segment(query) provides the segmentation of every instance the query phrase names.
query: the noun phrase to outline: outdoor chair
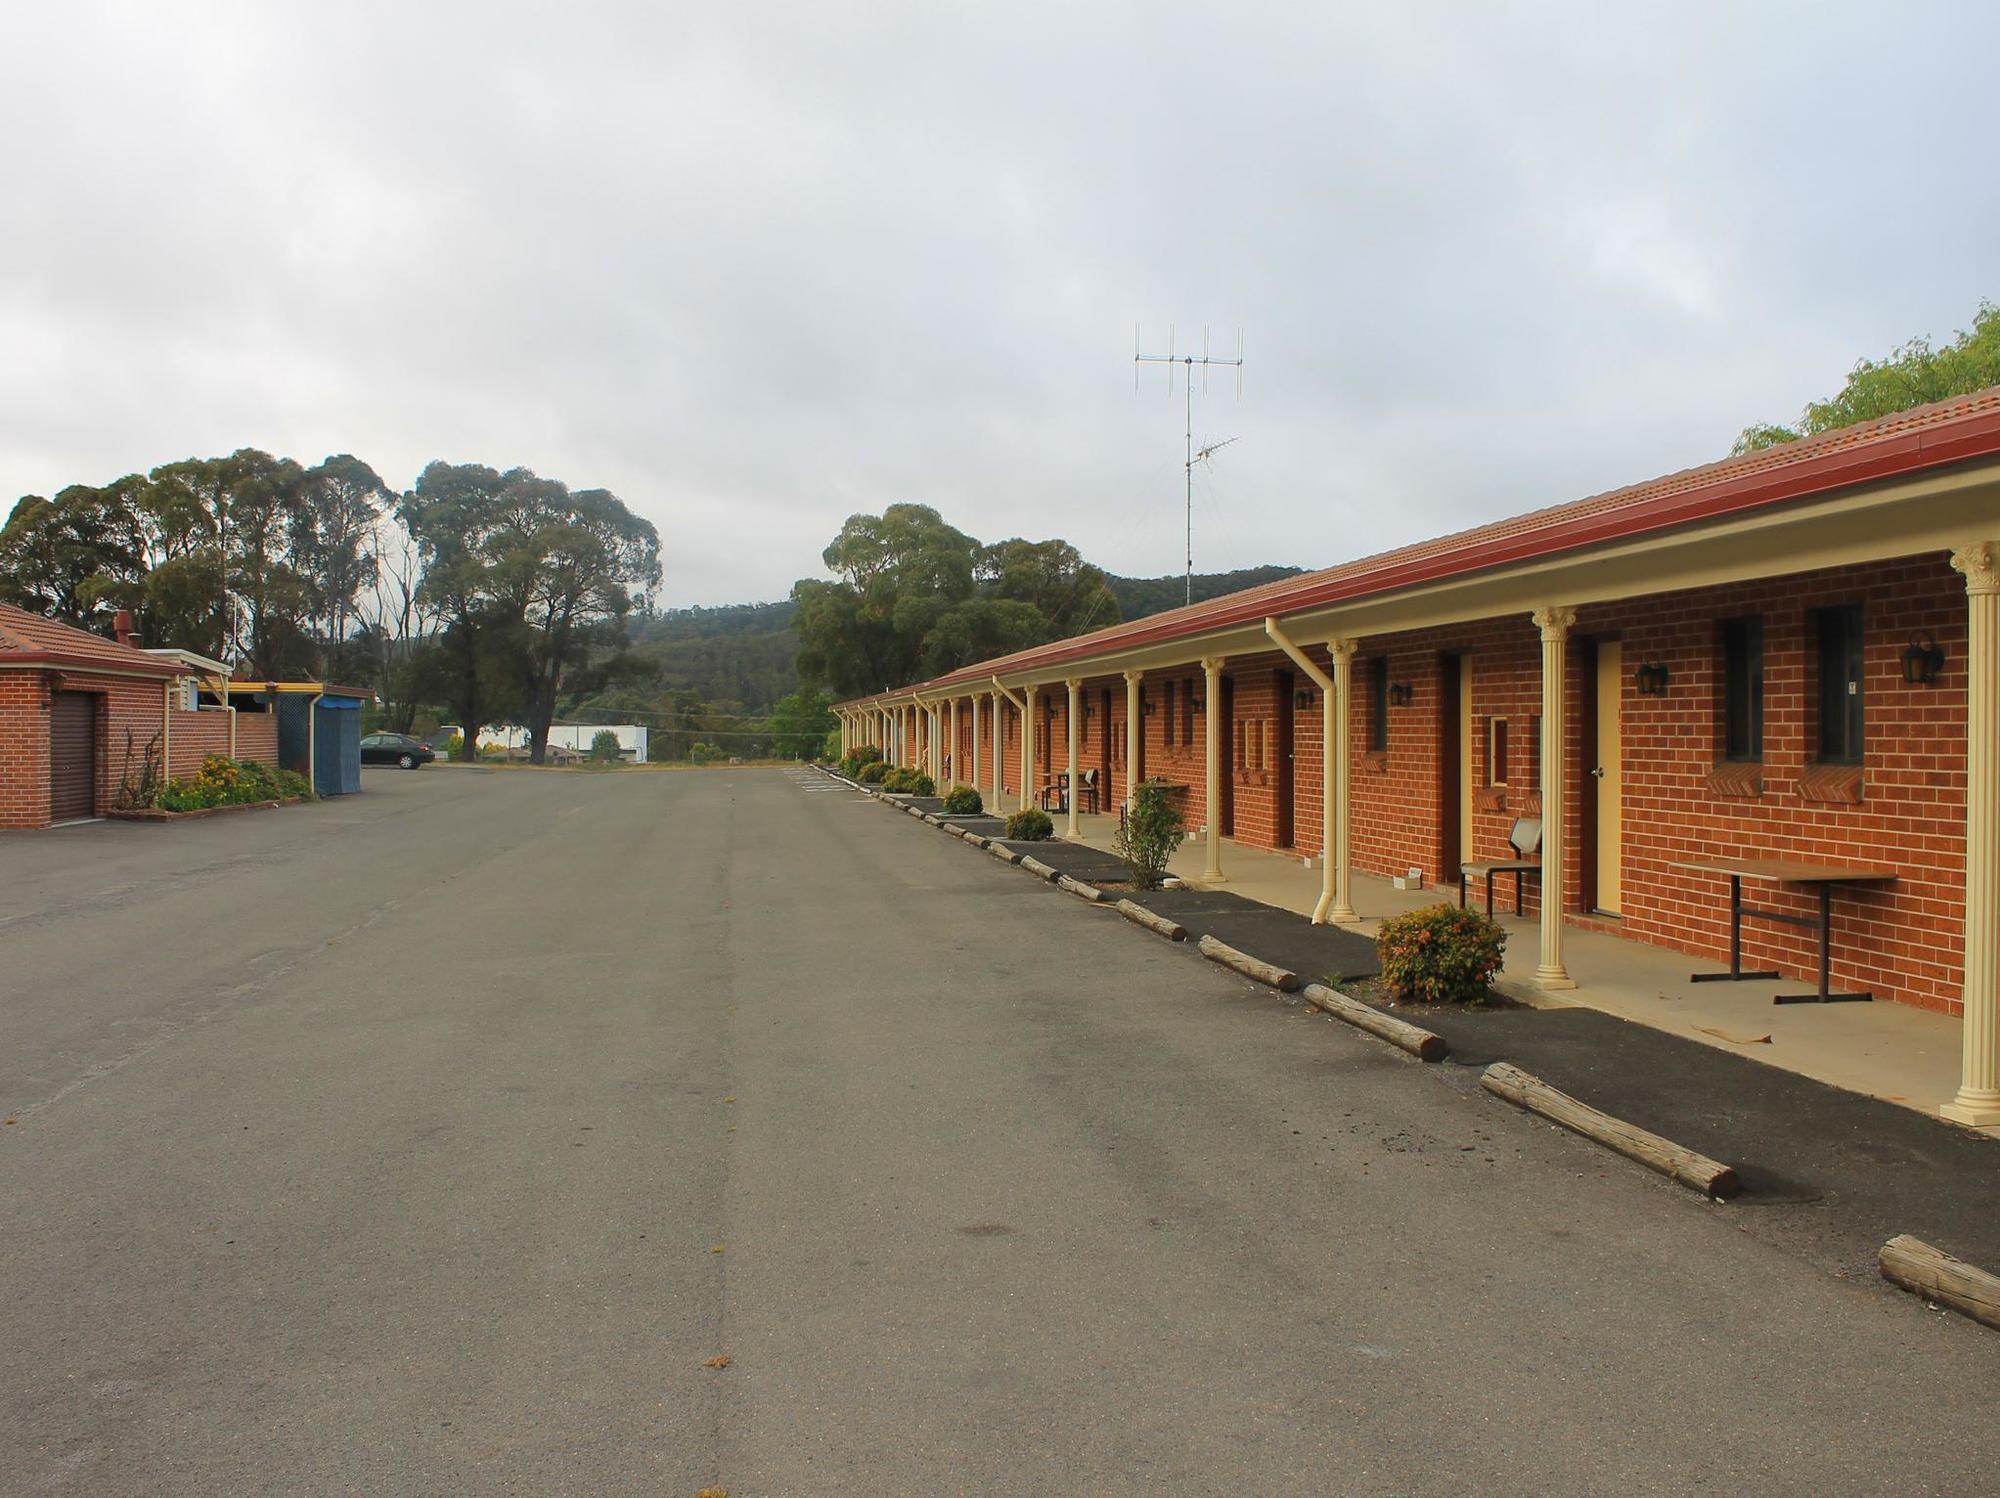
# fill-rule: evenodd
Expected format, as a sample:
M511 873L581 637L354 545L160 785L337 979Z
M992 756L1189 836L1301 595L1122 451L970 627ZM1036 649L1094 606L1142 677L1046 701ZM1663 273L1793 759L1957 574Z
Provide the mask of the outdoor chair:
M1081 771L1078 786L1078 793L1084 810L1094 814L1100 810L1098 772L1095 768Z
M1509 859L1465 863L1461 865L1459 881L1460 908L1466 907L1468 885L1471 879L1483 878L1485 882L1487 916L1492 917L1494 901L1493 888L1496 874L1512 873L1514 877L1514 912L1517 916L1523 913L1522 881L1528 877L1540 878L1539 852L1543 833L1541 818L1522 817L1513 822L1508 839L1515 856Z
M1067 812L1067 776L1065 772L1050 780L1043 782L1037 793L1037 805L1046 812Z

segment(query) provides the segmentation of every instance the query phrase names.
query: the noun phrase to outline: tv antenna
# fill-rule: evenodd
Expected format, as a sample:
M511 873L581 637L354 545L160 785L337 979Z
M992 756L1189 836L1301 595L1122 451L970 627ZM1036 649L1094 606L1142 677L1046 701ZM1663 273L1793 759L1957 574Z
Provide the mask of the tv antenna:
M1192 442L1192 405L1195 369L1200 368L1204 395L1210 366L1236 369L1237 395L1240 400L1242 390L1243 346L1242 331L1238 329L1238 353L1234 359L1210 355L1208 330L1204 327L1201 354L1175 355L1174 330L1171 326L1167 353L1143 353L1140 348L1139 329L1135 324L1135 393L1139 387L1139 364L1160 363L1168 366L1167 393L1171 396L1174 364L1183 367L1185 402L1185 602L1192 603L1192 471L1197 463L1209 462L1216 451L1239 439L1234 436L1209 445L1197 452Z

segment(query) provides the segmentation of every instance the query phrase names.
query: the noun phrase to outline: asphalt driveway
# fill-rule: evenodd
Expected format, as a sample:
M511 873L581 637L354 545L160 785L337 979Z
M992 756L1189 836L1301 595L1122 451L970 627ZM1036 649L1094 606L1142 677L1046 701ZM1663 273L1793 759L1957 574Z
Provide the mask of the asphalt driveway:
M770 770L580 774L368 771L360 798L171 827L98 825L0 839L0 1234L0 1491L12 1493L732 1493L1991 1492L2000 1337L1742 1231L1734 1217L848 791Z

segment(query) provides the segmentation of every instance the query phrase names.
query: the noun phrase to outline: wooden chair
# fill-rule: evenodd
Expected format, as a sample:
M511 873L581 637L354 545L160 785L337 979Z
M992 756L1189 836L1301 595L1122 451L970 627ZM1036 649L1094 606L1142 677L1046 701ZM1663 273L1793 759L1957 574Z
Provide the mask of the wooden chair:
M1459 882L1460 908L1466 907L1469 880L1484 877L1486 889L1486 913L1490 918L1493 913L1493 888L1495 875L1506 873L1514 874L1514 914L1523 914L1522 884L1526 877L1540 878L1539 852L1543 833L1542 819L1525 817L1514 821L1508 839L1515 856L1511 859L1466 863L1461 865Z

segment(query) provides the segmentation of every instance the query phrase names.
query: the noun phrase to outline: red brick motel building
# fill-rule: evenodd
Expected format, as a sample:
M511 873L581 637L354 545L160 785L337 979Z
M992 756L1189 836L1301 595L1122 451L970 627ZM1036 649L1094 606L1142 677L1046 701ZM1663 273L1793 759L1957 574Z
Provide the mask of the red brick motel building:
M1324 874L1316 920L1356 920L1353 870L1386 877L1415 868L1449 888L1463 862L1505 857L1517 819L1542 822L1541 877L1525 893L1540 922L1537 983L1570 988L1562 935L1579 924L1726 962L1730 946L1729 878L1681 864L1752 859L1889 872L1893 879L1822 886L1752 878L1744 902L1795 915L1803 924L1742 923L1743 966L1818 979L1820 888L1831 889L1832 983L1963 1017L1964 1083L1944 1113L1967 1124L2000 1125L2000 388L1993 389L999 658L838 707L848 740L981 786L995 810L1022 805L1059 772L1093 770L1112 811L1140 778L1176 785L1211 877L1225 878L1230 841L1319 860Z

